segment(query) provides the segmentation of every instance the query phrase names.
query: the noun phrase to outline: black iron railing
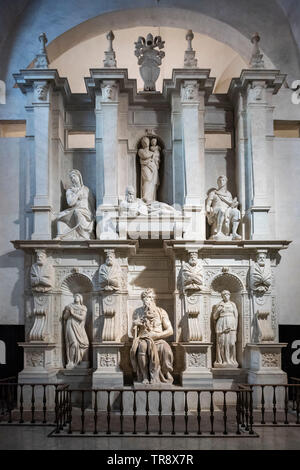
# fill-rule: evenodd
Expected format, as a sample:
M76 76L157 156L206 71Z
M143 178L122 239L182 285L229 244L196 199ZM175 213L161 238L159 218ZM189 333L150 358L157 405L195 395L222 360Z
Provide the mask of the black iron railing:
M154 435L212 436L239 436L254 435L253 425L251 390L246 388L233 390L226 390L174 388L128 388L113 388L74 390L57 390L57 417L55 435L79 435L94 436L108 435L112 436L141 435L145 436ZM246 416L246 425L243 426L243 416Z
M66 384L17 384L14 377L0 381L0 424L53 425L54 429L51 435L70 436L80 435L91 436L118 436L138 435L147 436L155 435L164 436L254 436L254 426L300 426L300 380L292 377L289 384L269 384L241 385L234 389L193 389L177 387L164 388L130 387L96 389L70 389Z
M242 416L243 425L247 428L250 419L249 412L247 417L247 410L249 406L247 402L249 396L252 401L251 406L253 409L253 421L252 425L283 426L296 426L300 425L300 381L294 378L294 383L282 384L265 384L241 385L240 387L242 394L243 409ZM252 390L251 394L243 394L244 386L246 390ZM289 396L293 396L291 401Z
M52 425L56 426L60 411L64 407L56 400L61 399L61 394L67 390L68 386L53 383L47 384L38 384L32 383L24 384L20 384L13 382L9 379L0 381L0 425L7 424L29 424L33 425L37 424L48 425Z
M300 397L300 391L299 387L291 387L291 392L292 406L292 410L298 412L298 415L299 413L299 409L300 403L299 405ZM289 383L292 385L300 385L300 378L292 377L289 378Z

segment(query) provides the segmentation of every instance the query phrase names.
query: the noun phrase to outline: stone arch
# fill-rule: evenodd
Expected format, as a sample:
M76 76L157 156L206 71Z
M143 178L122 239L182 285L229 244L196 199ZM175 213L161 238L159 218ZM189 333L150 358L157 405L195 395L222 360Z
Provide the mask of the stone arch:
M61 290L62 294L68 295L72 295L76 293L85 294L93 291L93 284L90 278L83 274L79 273L72 273L64 279L61 285Z
M238 312L238 318L237 341L236 345L237 361L242 368L244 360L243 355L242 340L244 325L245 298L247 295L244 284L240 278L236 274L228 272L222 272L214 277L211 283L212 294L211 313L213 312L213 306L222 301L221 294L223 290L230 290L230 300L236 304ZM212 353L214 362L216 353L215 346L216 342L215 329L215 323L211 314L211 325L213 348Z
M180 28L184 30L191 29L196 32L206 35L226 44L232 48L248 62L251 54L251 49L250 38L241 33L238 29L233 27L224 21L213 17L213 14L205 14L201 12L189 9L184 4L184 8L177 8L173 6L169 6L157 8L143 8L129 9L125 4L123 9L119 11L104 12L79 23L55 37L48 45L48 52L50 61L54 60L60 55L70 48L74 47L80 42L84 41L102 33L106 33L108 29L108 24L114 30L136 27L142 25L151 27L156 26L160 27L165 26ZM262 46L262 49L270 66L275 67Z
M124 0L121 5L113 0L103 6L103 2L86 1L84 8L74 8L70 0L54 3L58 0L46 0L42 2L29 1L7 41L5 54L1 54L2 64L2 77L7 83L7 103L5 109L0 109L7 115L20 117L24 115L23 108L25 99L15 87L14 73L32 63L38 48L37 39L41 31L45 31L49 39L48 50L50 62L69 49L81 42L100 34L104 34L110 29L116 30L141 26L172 27L192 30L196 33L204 34L231 47L246 61L250 60L251 50L250 38L255 30L265 34L262 40L261 47L267 67L279 69L288 74L288 81L298 77L300 69L297 47L287 17L279 6L274 2L271 9L267 0L252 0L250 10L248 0L240 0L237 6L235 0L227 0L225 9L222 0L214 0L220 4L217 9L215 2L185 2L185 0L166 0L163 6L150 0L144 0L142 9L139 0ZM273 31L279 29L282 33L274 37ZM287 47L289 51L289 61L285 60ZM283 31L286 41L282 42Z
M274 4L271 10L267 1L252 0L258 5L250 10L246 0L241 0L238 5L226 5L225 12L223 7L215 8L213 4L204 5L197 2L174 1L170 0L165 2L165 6L157 5L153 7L153 0L143 2L145 8L141 8L139 1L123 0L122 7L114 5L113 1L104 6L96 2L86 2L84 9L72 8L69 1L59 3L59 8L51 8L51 21L49 20L50 2L46 0L38 5L34 2L30 2L20 18L19 27L14 29L15 38L12 42L7 77L12 73L17 71L17 66L24 68L32 61L36 53L36 44L33 38L38 36L41 31L46 31L49 39L48 51L51 61L71 47L98 34L104 33L111 29L120 29L144 25L167 26L193 30L200 33L205 34L228 45L238 52L244 59L249 60L251 48L249 44L249 37L253 32L253 28L262 32L267 28L263 18L272 16L268 24L274 29L279 22L286 24L285 33L285 51L288 43L291 59L295 69L298 62L294 57L297 53L296 48L286 15L279 6ZM281 41L282 35L266 42L262 50L277 68L284 64L285 60ZM241 24L240 15L245 15L245 11L249 12L247 21ZM26 50L20 45L27 44ZM72 10L72 16L68 13Z
M87 315L85 325L86 332L88 336L90 344L91 344L93 336L92 315L92 300L93 284L90 278L85 275L80 273L74 272L67 276L63 281L61 285L61 313L63 314L65 308L68 304L72 303L74 294L78 293L82 295L83 299L83 303L87 308ZM62 331L61 342L63 354L62 353L63 364L66 360L65 353L65 323L63 320L62 325ZM89 355L89 360L92 361L92 353L90 348Z
M229 273L223 273L219 274L212 279L210 288L211 287L213 291L221 293L222 290L226 289L233 293L235 293L240 292L245 290L245 287L242 281L236 274L227 272Z

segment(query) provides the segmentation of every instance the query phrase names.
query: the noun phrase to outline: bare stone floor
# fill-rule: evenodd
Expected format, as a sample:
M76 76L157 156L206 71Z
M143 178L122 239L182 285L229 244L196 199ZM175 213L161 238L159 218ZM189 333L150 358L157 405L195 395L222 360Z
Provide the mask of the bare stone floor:
M138 437L47 437L54 427L22 426L6 426L0 428L0 450L113 450L222 450L300 450L300 427L290 428L292 427L255 427L254 429L259 435L259 437L228 438L218 437L189 438L181 437L157 437L153 436L146 438L144 436Z

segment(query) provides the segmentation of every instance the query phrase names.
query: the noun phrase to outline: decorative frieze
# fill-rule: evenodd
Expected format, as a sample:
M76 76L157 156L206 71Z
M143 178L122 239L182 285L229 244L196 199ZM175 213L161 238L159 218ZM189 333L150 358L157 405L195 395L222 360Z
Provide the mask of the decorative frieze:
M187 366L190 368L205 368L207 365L207 359L206 354L199 352L198 353L194 352L193 353L189 353L187 356Z
M117 365L117 359L115 355L108 353L100 353L102 354L98 354L98 361L99 367L103 367L105 368L116 367Z
M269 368L280 367L280 355L277 353L273 353L266 352L262 353L262 367Z
M34 351L30 352L28 351L26 354L26 367L43 367L44 365L44 360L43 353L38 352Z

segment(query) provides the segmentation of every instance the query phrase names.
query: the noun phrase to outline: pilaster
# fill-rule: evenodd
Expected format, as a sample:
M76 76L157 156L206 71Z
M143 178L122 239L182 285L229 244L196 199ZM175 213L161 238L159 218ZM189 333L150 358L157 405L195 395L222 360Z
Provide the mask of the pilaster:
M285 78L278 70L255 69L243 70L239 79L233 79L230 86L229 93L235 104L236 115L237 169L239 196L246 222L246 237L254 240L275 239L274 208L274 184L273 161L273 109L272 96L278 92Z

